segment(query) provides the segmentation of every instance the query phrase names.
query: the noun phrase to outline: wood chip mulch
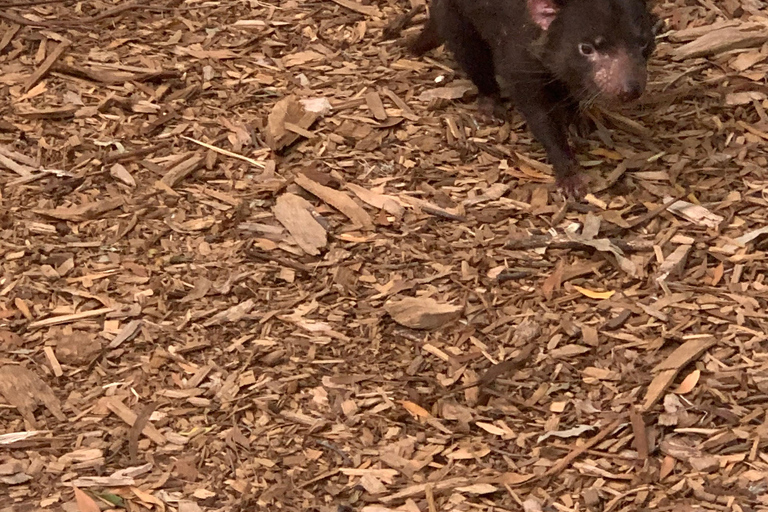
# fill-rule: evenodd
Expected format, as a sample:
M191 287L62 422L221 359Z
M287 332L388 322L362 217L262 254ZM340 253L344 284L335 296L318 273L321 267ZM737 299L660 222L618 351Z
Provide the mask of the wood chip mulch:
M578 154L590 178L590 196L574 205L554 189L550 166L517 112L501 128L475 124L475 92L442 48L416 60L401 45L424 22L424 9L404 0L82 1L0 3L0 511L404 511L768 511L768 292L766 254L768 247L768 9L762 0L675 0L653 6L663 20L644 98L622 110L591 109L596 131L579 141Z

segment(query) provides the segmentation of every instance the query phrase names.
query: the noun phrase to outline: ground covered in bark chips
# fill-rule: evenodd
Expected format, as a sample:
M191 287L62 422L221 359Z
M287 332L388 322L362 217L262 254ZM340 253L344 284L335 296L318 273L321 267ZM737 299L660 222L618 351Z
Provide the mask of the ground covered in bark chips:
M517 113L503 127L476 126L473 90L442 49L415 60L400 45L422 22L425 14L406 1L87 1L0 7L0 510L305 511L509 511L768 510L768 284L765 279L767 240L768 17L762 0L681 1L654 6L664 20L646 96L624 111L590 110L596 130L578 144L592 193L580 204L567 204L553 186L550 167Z

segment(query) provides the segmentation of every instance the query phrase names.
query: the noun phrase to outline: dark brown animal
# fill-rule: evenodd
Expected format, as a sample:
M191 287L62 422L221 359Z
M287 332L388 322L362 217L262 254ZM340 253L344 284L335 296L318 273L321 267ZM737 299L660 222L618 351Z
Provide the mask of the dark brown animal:
M599 100L609 102L628 102L636 99L645 91L647 76L647 61L654 49L654 27L656 19L649 11L644 0L432 0L429 18L422 31L408 46L415 55L421 55L444 43L478 89L478 112L484 119L497 120L507 115L501 100L500 82L509 92L510 98L523 115L533 135L544 147L555 174L558 186L571 195L581 198L584 188L577 161L568 140L568 126L579 119L581 106Z

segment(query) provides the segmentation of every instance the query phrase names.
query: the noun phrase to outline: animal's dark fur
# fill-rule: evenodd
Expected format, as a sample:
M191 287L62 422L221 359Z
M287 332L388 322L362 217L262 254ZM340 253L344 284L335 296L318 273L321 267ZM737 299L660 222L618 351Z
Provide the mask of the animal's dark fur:
M502 113L498 79L508 88L511 99L524 116L532 133L544 146L560 186L577 195L582 193L577 163L567 137L568 125L579 116L579 102L603 98L613 101L629 101L638 97L645 89L647 60L654 48L653 29L655 19L649 12L644 0L432 0L429 18L422 31L409 45L414 55L421 55L444 43L478 89L480 114L491 115Z

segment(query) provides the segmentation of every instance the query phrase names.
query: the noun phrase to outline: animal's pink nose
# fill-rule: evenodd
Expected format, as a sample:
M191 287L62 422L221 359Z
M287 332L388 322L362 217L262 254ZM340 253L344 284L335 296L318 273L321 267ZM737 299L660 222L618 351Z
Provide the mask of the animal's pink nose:
M621 100L626 101L633 101L639 98L642 94L646 85L642 81L635 79L628 81L624 83L621 91L619 95Z

